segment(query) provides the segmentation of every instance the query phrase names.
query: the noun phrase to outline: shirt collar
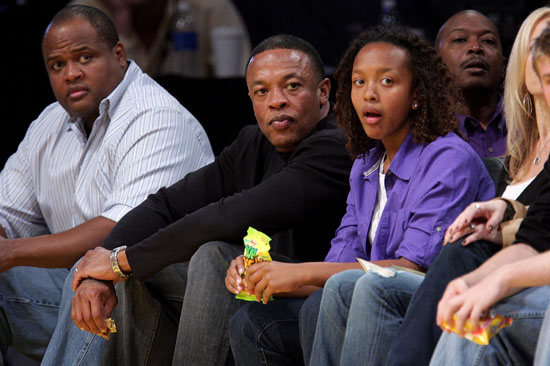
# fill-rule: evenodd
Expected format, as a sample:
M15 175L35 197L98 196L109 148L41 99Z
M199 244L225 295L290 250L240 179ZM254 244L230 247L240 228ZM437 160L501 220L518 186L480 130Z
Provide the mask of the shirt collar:
M498 97L498 102L493 115L489 124L493 128L504 134L507 134L507 129L504 116L503 103L502 96L499 92ZM474 118L470 116L455 113L455 117L458 119L459 125L459 130L466 132L473 132L476 125L479 125L479 122Z
M401 179L405 180L409 180L417 164L416 164L425 145L415 143L413 140L412 131L410 131L398 150L388 170ZM369 167L363 174L365 178L377 170L380 164L380 159L384 154L385 150L381 142L379 140L376 145L365 157L365 162L364 166Z

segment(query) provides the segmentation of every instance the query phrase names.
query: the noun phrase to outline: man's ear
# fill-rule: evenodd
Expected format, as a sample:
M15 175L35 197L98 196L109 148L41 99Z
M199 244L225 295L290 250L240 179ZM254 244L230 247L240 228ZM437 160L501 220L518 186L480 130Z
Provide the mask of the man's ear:
M123 45L120 41L118 41L113 48L113 53L117 59L118 63L124 68L126 67L127 63L126 57L126 53L125 49Z
M331 83L329 78L324 78L319 82L318 87L318 95L320 103L321 108L322 107L327 103L328 103L329 95L330 93Z

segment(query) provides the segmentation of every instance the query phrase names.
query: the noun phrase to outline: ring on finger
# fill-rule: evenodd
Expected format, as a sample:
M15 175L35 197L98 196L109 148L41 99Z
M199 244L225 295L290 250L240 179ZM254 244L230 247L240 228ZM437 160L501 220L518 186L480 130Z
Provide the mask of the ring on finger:
M475 203L474 206L476 209L481 210L480 204L479 203Z
M468 226L470 226L470 229L474 230L475 229L475 225L476 224L472 223Z
M74 271L74 272L78 272L78 268L76 267Z

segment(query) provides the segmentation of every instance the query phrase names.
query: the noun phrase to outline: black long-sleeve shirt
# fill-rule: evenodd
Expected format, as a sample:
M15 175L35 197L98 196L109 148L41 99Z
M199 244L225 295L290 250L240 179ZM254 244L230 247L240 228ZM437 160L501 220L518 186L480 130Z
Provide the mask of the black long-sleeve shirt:
M547 183L541 191L532 205L530 205L525 217L522 222L518 231L516 234L516 243L525 243L531 246L538 251L542 252L550 249L550 184ZM544 174L547 180L550 176L550 158L545 164L543 171L539 175Z
M348 179L352 161L345 151L345 137L337 128L333 114L329 113L327 117L319 122L315 130L291 153L279 153L256 126L248 126L243 129L233 144L226 148L214 162L188 175L177 183L154 194L120 220L105 240L104 247L110 249L127 244L126 254L134 275L142 281L172 263L188 261L201 244L218 239L241 245L249 225L272 236L271 251L302 261L323 260L330 246L330 242L345 210L346 197L349 190Z

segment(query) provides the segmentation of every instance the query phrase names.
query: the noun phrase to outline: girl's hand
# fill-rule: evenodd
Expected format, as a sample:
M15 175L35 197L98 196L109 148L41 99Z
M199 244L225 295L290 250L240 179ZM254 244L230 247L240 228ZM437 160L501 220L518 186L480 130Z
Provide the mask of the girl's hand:
M262 301L263 294L263 302L265 305L273 294L293 291L305 285L304 271L300 263L288 263L272 261L257 263L251 266L247 270L245 281L248 294L255 294L258 302Z
M244 273L244 264L243 255L240 255L232 261L227 271L225 281L225 285L227 289L231 292L235 294L239 294L241 292L245 289L241 275Z
M455 220L449 227L446 232L443 245L457 240L463 236L468 235L463 239L462 245L467 245L477 240L484 239L497 244L502 244L502 235L498 228L503 218L507 205L506 201L499 199L495 199L485 202L475 202L469 205Z

